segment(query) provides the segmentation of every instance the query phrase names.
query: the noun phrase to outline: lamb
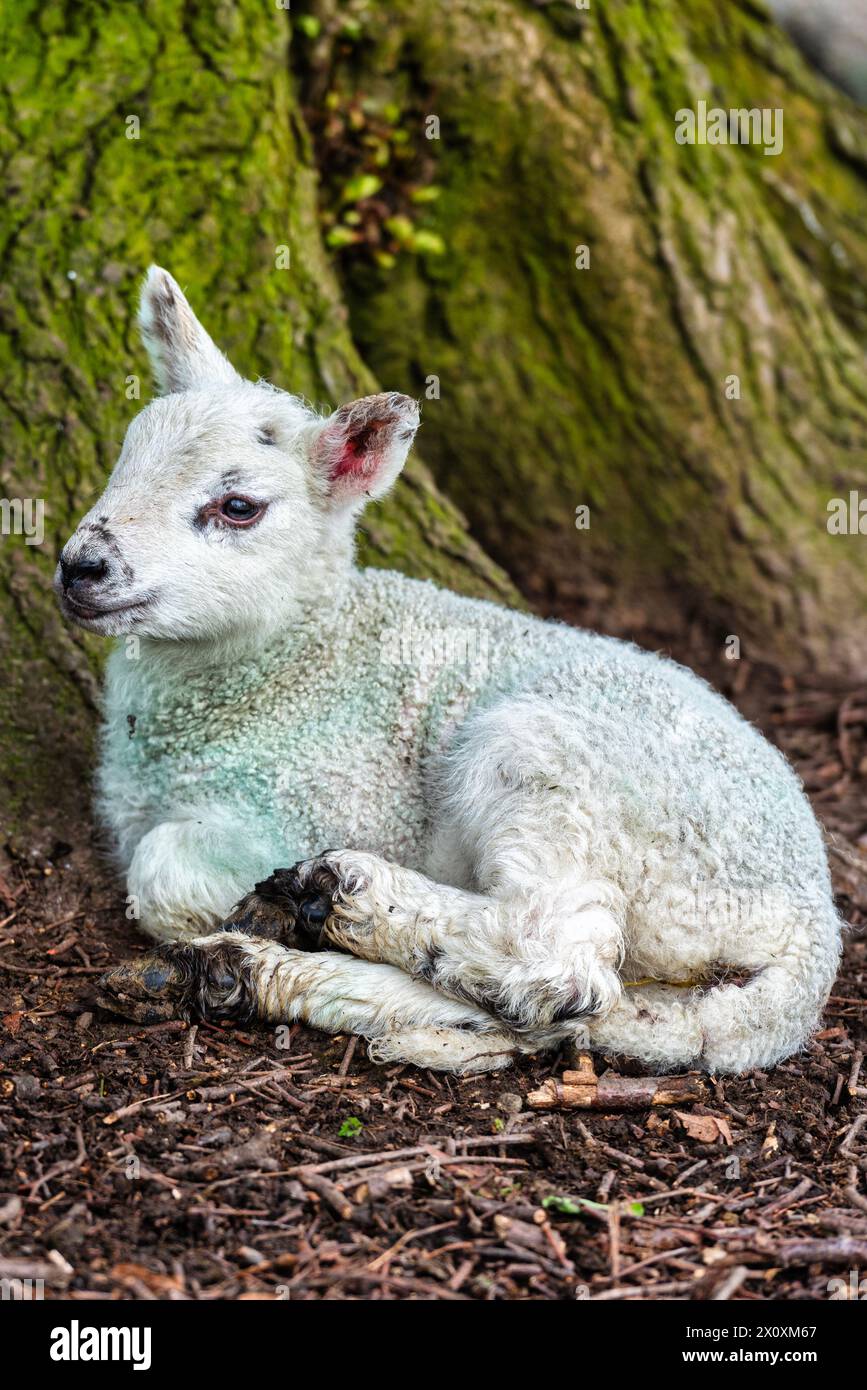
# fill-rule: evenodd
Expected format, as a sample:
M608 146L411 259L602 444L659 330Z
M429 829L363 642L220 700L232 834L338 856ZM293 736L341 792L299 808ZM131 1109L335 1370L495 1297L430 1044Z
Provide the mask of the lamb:
M371 1057L463 1072L506 1067L516 1055L570 1043L626 1054L663 1070L684 1065L729 1073L771 1065L806 1044L837 972L841 935L820 831L797 778L781 754L705 683L677 664L627 644L353 564L353 533L364 503L385 493L400 472L420 419L415 402L395 392L367 397L324 417L277 387L243 380L215 346L170 274L152 266L143 286L139 323L161 393L134 418L105 491L62 550L55 582L64 615L89 631L118 639L108 660L97 808L113 834L133 908L157 949L108 973L100 986L106 1004L140 1019L183 1015L308 1025L366 1036Z

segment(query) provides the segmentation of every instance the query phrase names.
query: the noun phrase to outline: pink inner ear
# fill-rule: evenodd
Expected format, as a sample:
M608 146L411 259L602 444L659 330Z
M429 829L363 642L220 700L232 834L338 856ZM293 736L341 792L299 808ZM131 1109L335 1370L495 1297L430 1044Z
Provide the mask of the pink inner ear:
M355 435L346 440L340 453L330 472L330 481L354 476L362 477L375 471L378 440L377 436L387 422L380 419L366 422Z

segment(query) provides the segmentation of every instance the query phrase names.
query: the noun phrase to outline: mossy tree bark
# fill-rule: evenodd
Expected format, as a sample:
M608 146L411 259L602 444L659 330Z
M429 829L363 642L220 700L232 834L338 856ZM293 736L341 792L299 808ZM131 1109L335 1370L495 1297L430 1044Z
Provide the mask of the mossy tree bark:
M381 380L418 394L437 377L441 396L426 403L422 438L438 480L468 515L480 540L533 595L587 598L649 624L674 593L718 635L739 634L744 655L773 657L787 667L863 673L867 644L867 568L861 536L828 534L828 502L867 483L867 383L863 347L867 321L867 116L816 76L755 0L595 0L583 11L565 0L390 0L306 0L305 38L295 48L311 123L317 126L334 243L356 237L340 254L354 338ZM783 151L771 157L758 145L678 145L675 112L704 101L712 107L783 110ZM352 191L340 142L382 187L356 204L347 222L326 158ZM393 122L418 147L415 165L382 156L382 120ZM590 507L590 529L575 529L575 508ZM590 267L576 269L576 247L589 247ZM379 204L383 231L368 216ZM401 187L401 167L418 186Z
M46 500L46 539L41 547L0 540L0 821L13 830L40 824L58 829L86 802L100 649L61 626L49 591L58 546L104 481L135 405L130 377L149 389L132 321L138 275L152 258L180 277L218 340L248 374L261 373L326 405L383 385L425 394L431 376L440 380L440 399L427 399L422 440L441 484L470 513L477 535L531 592L610 597L639 611L647 595L679 592L721 631L744 637L744 654L776 654L786 664L861 669L867 639L867 569L859 536L829 536L827 500L863 485L867 459L867 119L811 74L754 0L614 0L579 10L566 0L293 0L292 12L252 1L178 6L172 0L87 0L74 8L23 2L2 12L6 60L0 121L5 216L0 230L0 495ZM468 538L459 515L418 462L368 526L366 558L429 574L471 592L509 598L505 575ZM295 70L320 129L322 113L355 137L351 172L380 171L382 188L348 197L329 186L320 200L355 237L359 228L398 214L385 236L406 247L389 270L351 246L343 262L343 295L322 249L315 157L289 74L289 20L296 25ZM702 101L784 109L785 151L775 159L755 147L677 146L674 112ZM590 530L575 529L575 507L589 506ZM392 180L389 149L410 147ZM395 126L371 140L367 115ZM575 268L575 247L590 247L590 267ZM419 187L401 186L400 167L420 174ZM740 399L727 399L726 380L740 378Z
M2 279L0 286L0 496L45 501L45 541L30 547L20 534L0 537L0 833L18 838L35 832L64 837L87 809L101 646L62 626L49 587L59 549L111 470L128 419L151 388L133 323L138 280L151 259L166 264L186 288L208 327L239 368L331 405L377 388L353 347L342 302L319 238L315 176L308 139L298 115L289 76L289 14L268 4L178 5L171 0L48 6L24 0L3 10L4 85L0 91L3 180ZM366 558L430 575L467 591L507 599L513 592L504 576L468 537L461 519L418 461L369 524Z

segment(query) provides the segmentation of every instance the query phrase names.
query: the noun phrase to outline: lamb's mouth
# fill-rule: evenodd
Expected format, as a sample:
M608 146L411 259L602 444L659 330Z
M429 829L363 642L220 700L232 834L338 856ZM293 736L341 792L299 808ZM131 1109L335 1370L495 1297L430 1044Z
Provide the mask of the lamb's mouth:
M64 594L62 598L63 605L70 617L81 623L97 622L102 619L114 617L142 610L150 605L153 600L153 595L147 595L140 599L114 605L84 605L68 594Z

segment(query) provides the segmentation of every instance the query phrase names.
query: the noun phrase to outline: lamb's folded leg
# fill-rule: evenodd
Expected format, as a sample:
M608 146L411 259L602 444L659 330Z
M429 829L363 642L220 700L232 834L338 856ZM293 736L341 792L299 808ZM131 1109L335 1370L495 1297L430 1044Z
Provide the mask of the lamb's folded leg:
M493 1013L509 1027L544 1047L570 1034L576 1022L609 1011L623 993L617 970L622 942L617 891L610 884L565 874L500 897L470 892L434 882L423 875L368 853L338 850L276 872L259 888L280 903L294 931L313 946L335 946L368 961L390 963L453 999L468 1000Z
M158 940L171 941L193 937L216 928L252 882L265 876L287 853L280 838L226 806L217 803L203 806L193 805L154 826L136 845L127 873L128 902L142 930Z
M509 1065L520 1045L480 1008L442 997L422 981L414 980L393 966L369 963L341 953L300 951L242 931L221 931L188 942L165 944L108 972L99 983L99 998L105 1007L145 1022L170 1017L192 1017L278 1024L299 1020L328 1032L354 1032L374 1040L370 1054L377 1061L402 1060L428 1067L464 1072L490 1070Z

